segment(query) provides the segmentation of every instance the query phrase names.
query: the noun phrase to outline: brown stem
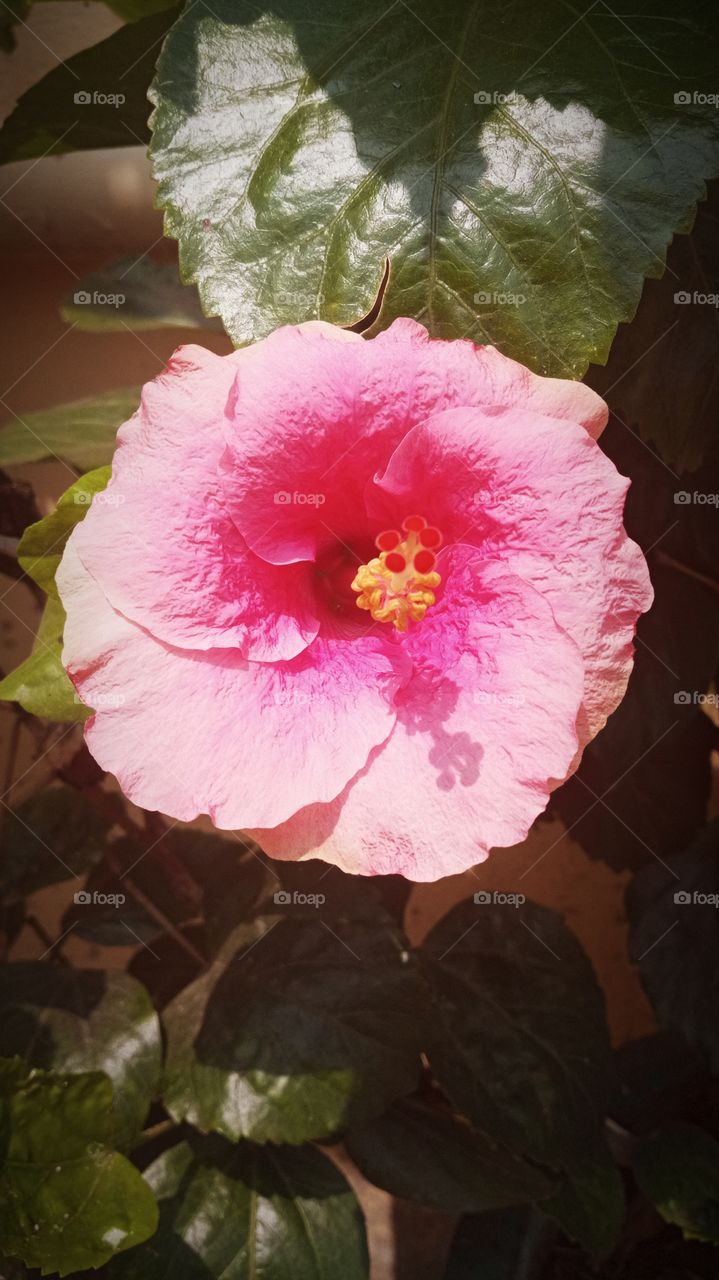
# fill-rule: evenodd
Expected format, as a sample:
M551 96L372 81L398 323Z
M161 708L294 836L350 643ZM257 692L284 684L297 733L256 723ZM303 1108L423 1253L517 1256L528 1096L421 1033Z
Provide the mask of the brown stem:
M682 562L676 559L664 551L659 550L654 553L656 561L666 567L681 573L700 582L709 589L719 595L719 582L708 576L686 565Z
M163 875L181 898L194 908L199 910L203 900L203 892L201 887L192 875L176 850L171 833L171 829L167 827L158 813L145 811L144 817L147 830L154 838L154 844L152 848L152 855L162 866Z
M134 1145L139 1146L151 1141L170 1131L176 1127L176 1122L171 1119L165 1119L143 1130L139 1136L138 1140Z
M606 1118L605 1123L605 1136L609 1147L614 1159L620 1166L631 1167L633 1154L638 1142L637 1138L611 1118Z
M121 826L128 836L142 848L147 848L147 835L153 836L153 840L147 853L156 865L161 867L163 877L190 906L198 910L201 906L203 897L202 889L190 873L173 847L169 828L165 826L159 814L144 810L145 830L131 818L120 798L104 790L98 785L86 789L84 793L93 805L106 821Z
M62 952L62 947L64 943L64 938L57 939L53 939L44 928L35 915L27 915L25 922L33 930L40 940L45 946L47 951L53 950L58 961L64 964L69 964Z
M13 784L22 723L21 719L18 715L15 719L11 733L11 737L8 752L8 756L5 770L2 795L6 798L12 789Z
M171 920L125 870L116 855L110 850L107 859L107 864L133 897L173 940L203 969L207 961ZM105 820L121 826L131 839L142 847L147 838L147 833L130 816L120 798L104 790L99 784L85 789L83 793ZM163 833L158 839L163 839L166 829L162 823ZM199 885L193 901L200 896ZM150 857L155 852L151 848Z
M136 883L130 876L123 872L123 868L115 856L111 852L107 860L109 867L139 904L184 951L191 956L200 967L204 968L207 960L201 954L169 918Z

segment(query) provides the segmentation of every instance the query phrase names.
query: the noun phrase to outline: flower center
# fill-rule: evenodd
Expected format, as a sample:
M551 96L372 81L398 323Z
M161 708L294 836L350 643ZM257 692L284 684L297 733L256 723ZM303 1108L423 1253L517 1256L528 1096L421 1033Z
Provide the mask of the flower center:
M434 589L441 583L440 575L434 571L435 553L443 541L439 529L429 526L423 516L411 515L403 521L401 533L393 529L385 530L374 540L380 555L359 568L351 584L352 590L358 593L357 606L368 611L375 621L391 623L399 632L406 632L410 621L420 621L435 602Z

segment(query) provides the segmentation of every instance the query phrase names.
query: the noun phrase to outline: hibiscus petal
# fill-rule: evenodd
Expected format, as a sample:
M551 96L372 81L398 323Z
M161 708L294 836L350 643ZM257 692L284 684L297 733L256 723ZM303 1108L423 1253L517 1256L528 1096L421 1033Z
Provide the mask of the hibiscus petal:
M645 559L639 547L627 537L621 520L628 483L581 426L518 406L493 410L457 409L438 414L408 433L395 452L383 475L368 490L368 502L378 528L392 523L410 506L442 530L446 541L465 541L481 546L485 555L537 588L552 606L556 619L577 644L585 658L585 691L581 733L582 745L599 731L623 697L633 662L633 637L638 616L651 606L653 595Z
M431 338L424 326L409 318L400 318L376 338L375 342L401 345L407 359L407 346L412 345L414 363L421 361L424 400L430 413L461 405L474 406L524 405L537 411L580 423L594 439L600 435L608 420L608 407L601 397L582 382L539 375L490 346L477 346L469 339L449 340ZM430 377L437 387L432 396L434 408L430 407L426 384Z
M228 481L228 501L234 520L251 548L277 565L313 557L321 543L333 538L348 541L377 532L367 525L363 501L364 485L376 470L384 467L391 453L407 431L431 415L451 407L526 404L584 424L595 435L606 424L607 406L592 390L580 383L542 378L489 347L477 347L471 342L434 340L413 320L397 320L389 329L370 341L320 323L283 328L244 353L228 405L227 450L222 465Z
M224 406L243 352L223 358L196 346L177 350L166 370L144 389L139 412L120 429L110 485L93 503L75 538L75 550L114 606L168 644L194 649L239 647L244 656L259 660L288 659L301 652L319 631L310 567L306 565L273 567L250 551L228 514L218 476L218 461L223 449Z
M136 805L186 821L206 812L218 827L231 829L249 825L276 825L310 800L329 802L365 763L371 750L389 736L395 719L392 699L409 670L403 651L379 634L356 636L351 645L331 633L320 636L303 653L287 662L272 664L249 662L230 650L195 651L169 648L112 608L76 553L73 533L58 571L57 582L67 615L62 659L83 701L96 710L85 726L86 743L98 763L117 777L123 791Z
M580 652L555 621L550 607L531 586L485 563L473 548L457 547L439 557L438 567L443 576L442 595L423 621L406 633L406 649L415 663L415 675L397 697L397 723L389 740L372 754L367 766L332 804L309 806L275 829L251 832L273 857L292 859L319 857L348 871L365 874L399 873L420 882L459 872L484 859L491 846L514 844L524 838L532 822L544 808L552 787L564 778L577 752L576 720L583 692L583 665Z

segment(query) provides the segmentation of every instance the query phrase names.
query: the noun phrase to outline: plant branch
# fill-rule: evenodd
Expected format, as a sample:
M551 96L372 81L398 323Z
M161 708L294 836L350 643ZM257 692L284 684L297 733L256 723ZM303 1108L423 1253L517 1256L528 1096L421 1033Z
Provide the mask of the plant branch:
M654 553L656 561L665 567L681 573L695 580L700 582L710 590L719 595L719 582L709 576L686 565L664 551L659 550Z

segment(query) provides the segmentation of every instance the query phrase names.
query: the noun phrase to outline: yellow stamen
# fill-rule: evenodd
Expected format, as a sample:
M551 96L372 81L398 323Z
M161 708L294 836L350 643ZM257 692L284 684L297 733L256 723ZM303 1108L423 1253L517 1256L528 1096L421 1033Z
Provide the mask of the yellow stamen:
M396 540L390 550L381 549L378 557L360 566L351 585L353 591L358 592L357 606L369 612L374 621L391 623L398 631L405 632L411 622L421 621L429 608L435 603L434 589L439 586L442 577L431 567L435 557L427 549L428 545L436 547L441 539L437 530L428 531L436 537L433 542L421 540L427 523L419 517L410 517L404 524L405 538L400 541L400 535L392 530L376 539L380 548ZM418 554L420 566L428 568L425 572L415 566L415 558ZM416 528L421 521L423 529Z

